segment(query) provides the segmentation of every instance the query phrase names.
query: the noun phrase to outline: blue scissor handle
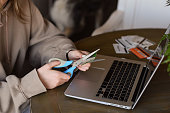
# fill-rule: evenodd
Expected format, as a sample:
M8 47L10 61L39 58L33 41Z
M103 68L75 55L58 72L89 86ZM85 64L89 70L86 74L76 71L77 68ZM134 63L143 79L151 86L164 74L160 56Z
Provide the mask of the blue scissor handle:
M70 65L74 62L73 60L69 61L65 61L57 58L51 58L49 61L49 62L57 60L60 61L60 65L53 67L54 69L66 67ZM71 78L73 74L75 69L76 69L76 66L72 67L71 67L65 71L63 72L70 75Z
M70 74L70 78L71 78L73 74L75 69L77 68L75 67L71 67L65 71L64 72L64 73L69 74Z
M61 68L66 67L72 64L74 62L72 61L65 61L65 63L64 64L60 66L61 65L53 67L54 68Z

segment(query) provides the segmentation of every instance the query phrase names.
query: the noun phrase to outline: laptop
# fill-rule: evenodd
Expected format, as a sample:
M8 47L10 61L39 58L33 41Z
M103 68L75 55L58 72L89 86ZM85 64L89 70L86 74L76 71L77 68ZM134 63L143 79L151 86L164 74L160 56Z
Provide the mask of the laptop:
M88 71L84 72L79 72L74 78L64 93L66 96L74 98L102 104L107 105L118 107L126 109L134 109L134 108L145 90L152 78L158 68L164 57L164 53L165 53L169 42L167 33L168 34L170 34L170 26L169 26L163 37L151 56L150 56L146 62L144 62L133 60L121 58L111 57L112 56L97 55L96 58L99 59L105 59L104 61L92 63L92 65Z

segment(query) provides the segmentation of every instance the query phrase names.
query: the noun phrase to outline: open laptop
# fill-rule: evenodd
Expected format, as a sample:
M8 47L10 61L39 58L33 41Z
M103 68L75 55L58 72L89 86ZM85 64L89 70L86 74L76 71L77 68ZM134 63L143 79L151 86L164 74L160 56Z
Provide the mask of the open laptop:
M88 71L84 72L79 72L75 77L67 89L66 88L65 94L66 96L84 100L102 104L128 109L134 109L135 106L148 85L159 66L162 61L164 57L164 54L168 45L168 37L166 34L170 34L170 26L169 26L164 36L162 38L166 38L160 42L154 52L150 57L147 62L144 62L126 59L107 56L101 55L97 55L97 58L101 59L105 59L104 61L92 63L91 67ZM153 66L153 62L158 62L155 64Z

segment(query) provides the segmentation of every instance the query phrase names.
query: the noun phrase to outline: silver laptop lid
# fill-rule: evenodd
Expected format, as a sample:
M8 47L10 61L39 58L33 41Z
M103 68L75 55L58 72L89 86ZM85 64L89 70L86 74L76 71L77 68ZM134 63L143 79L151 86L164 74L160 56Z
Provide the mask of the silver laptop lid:
M165 33L160 41L158 45L154 51L154 52L149 59L148 63L147 61L147 66L148 68L150 64L151 65L155 68L154 69L152 73L149 78L140 94L136 100L132 108L133 109L139 100L145 90L152 78L158 68L164 57L164 55L167 49L168 44L170 37L170 25L169 25Z

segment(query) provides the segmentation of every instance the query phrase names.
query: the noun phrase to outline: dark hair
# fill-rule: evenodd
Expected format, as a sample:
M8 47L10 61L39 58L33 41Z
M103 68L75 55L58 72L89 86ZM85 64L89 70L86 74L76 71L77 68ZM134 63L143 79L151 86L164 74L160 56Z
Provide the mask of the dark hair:
M80 25L80 20L81 22L82 18L85 18L91 15L93 15L98 11L101 6L101 0L69 0L68 3L75 4L73 10L72 15L74 19L75 23L75 25Z

